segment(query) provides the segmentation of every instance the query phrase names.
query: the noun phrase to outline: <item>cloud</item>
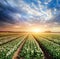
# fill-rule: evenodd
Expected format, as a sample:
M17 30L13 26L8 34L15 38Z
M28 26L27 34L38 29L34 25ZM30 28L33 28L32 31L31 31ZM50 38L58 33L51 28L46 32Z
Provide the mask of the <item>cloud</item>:
M60 24L60 14L56 16L54 17L56 18L53 18L52 22L56 22L56 23Z
M11 26L11 25L15 26L13 25L17 26L15 25L20 26L18 25L23 26L21 25L25 26L29 26L27 25L31 26L33 24L37 24L42 25L45 26L43 25L52 26L52 24L58 26L60 26L59 22L60 23L59 17L60 15L59 16L60 12L60 7L59 9L60 5L60 1L58 1L58 5L57 6L56 0L1 0L0 3L0 26L6 26L4 25L8 26L6 25Z

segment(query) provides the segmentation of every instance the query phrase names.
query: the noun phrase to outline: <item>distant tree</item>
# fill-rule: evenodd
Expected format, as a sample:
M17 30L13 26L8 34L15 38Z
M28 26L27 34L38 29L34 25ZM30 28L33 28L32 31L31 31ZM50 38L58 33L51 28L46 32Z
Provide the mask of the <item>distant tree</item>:
M51 31L45 31L45 33L51 33Z

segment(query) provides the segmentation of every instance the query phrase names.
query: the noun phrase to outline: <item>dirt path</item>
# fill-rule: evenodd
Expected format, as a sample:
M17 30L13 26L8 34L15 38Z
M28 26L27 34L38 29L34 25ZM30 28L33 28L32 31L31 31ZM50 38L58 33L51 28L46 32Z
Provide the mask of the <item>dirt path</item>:
M29 36L25 37L23 41L21 43L19 47L15 53L14 54L12 59L20 59L19 55L21 51L23 46L24 46L25 43L27 38L29 38L27 37Z
M52 57L44 47L37 39L34 35L33 36L38 43L43 52L45 56L45 58L43 59L54 59Z

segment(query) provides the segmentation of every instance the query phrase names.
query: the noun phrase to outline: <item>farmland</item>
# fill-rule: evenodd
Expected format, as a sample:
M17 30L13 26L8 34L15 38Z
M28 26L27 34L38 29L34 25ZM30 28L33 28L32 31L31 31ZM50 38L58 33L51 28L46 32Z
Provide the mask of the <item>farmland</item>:
M9 33L3 32L5 33L0 33L0 59L60 59L60 33Z

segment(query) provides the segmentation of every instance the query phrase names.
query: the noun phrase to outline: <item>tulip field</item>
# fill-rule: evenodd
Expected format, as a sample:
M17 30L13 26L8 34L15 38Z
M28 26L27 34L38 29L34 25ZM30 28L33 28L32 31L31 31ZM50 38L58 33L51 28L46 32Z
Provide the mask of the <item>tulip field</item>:
M0 33L0 59L60 59L60 33L8 33L4 32L6 33Z

